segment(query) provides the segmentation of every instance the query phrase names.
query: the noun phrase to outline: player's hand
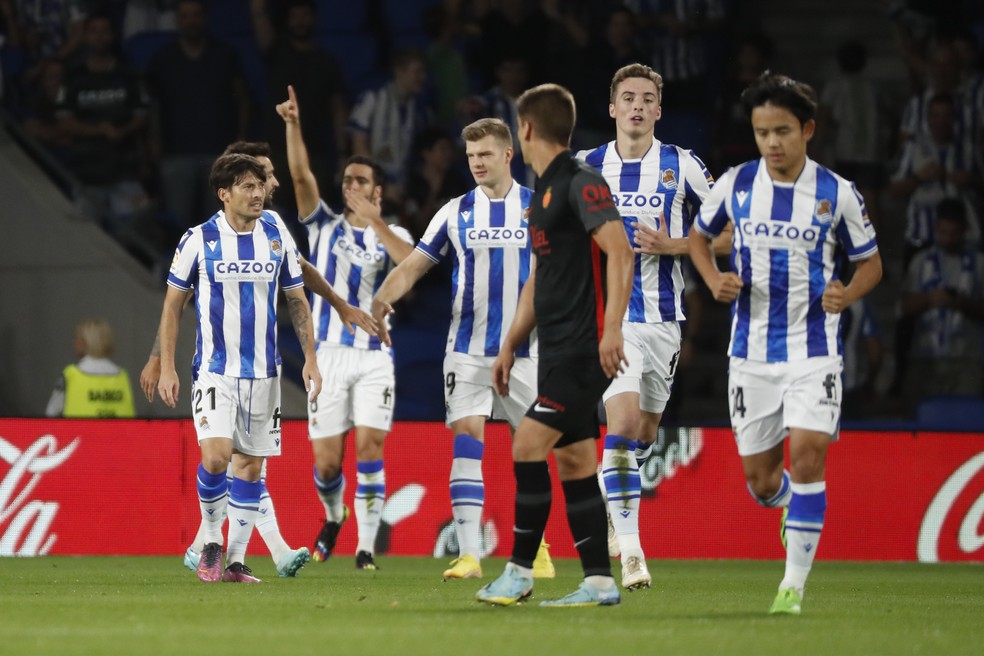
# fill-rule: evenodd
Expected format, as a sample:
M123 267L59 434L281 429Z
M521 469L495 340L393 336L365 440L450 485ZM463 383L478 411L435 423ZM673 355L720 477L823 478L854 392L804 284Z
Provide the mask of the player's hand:
M606 326L604 332L599 348L600 363L605 373L609 378L613 378L618 374L624 372L624 365L628 365L628 361L624 353L623 346L623 339L620 325L610 328Z
M322 387L322 378L315 359L306 359L302 371L302 379L305 384L305 388L307 392L307 398L308 402L315 400L320 394Z
M160 378L158 384L158 392L163 402L172 409L176 407L180 387L178 376L173 369L166 372L161 372Z
M708 286L714 299L720 302L730 303L736 299L743 285L739 276L733 272L724 272L719 274L716 278L708 282Z
M371 224L382 222L382 217L381 198L376 198L373 202L362 196L347 189L343 191L345 205L357 215Z
M356 307L346 303L339 313L345 327L351 335L355 333L355 326L360 327L369 334L373 336L378 336L378 328L377 323L370 314Z
M492 366L492 380L493 386L497 394L501 396L508 396L509 392L509 387L510 373L514 363L515 357L512 349L501 349Z
M374 298L371 305L372 315L377 330L376 334L382 343L388 346L392 346L387 324L386 317L394 313L393 307L388 303Z
M154 399L155 393L161 374L160 356L151 355L141 372L139 379L139 385L148 401L152 403Z
M292 86L288 84L288 100L276 105L276 110L286 123L294 123L299 121L299 109L296 100L296 96Z
M825 312L832 314L840 314L846 307L843 283L839 280L831 280L826 286L822 295L822 307Z
M656 255L665 255L672 254L672 246L665 218L662 213L656 230L636 222L630 224L635 229L633 251L637 253Z

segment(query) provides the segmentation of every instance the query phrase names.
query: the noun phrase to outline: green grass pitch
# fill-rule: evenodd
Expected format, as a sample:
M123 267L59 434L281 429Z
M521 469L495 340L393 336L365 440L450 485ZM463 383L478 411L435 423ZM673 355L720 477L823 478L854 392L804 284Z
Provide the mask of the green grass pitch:
M445 562L429 558L381 557L377 573L355 571L352 557L338 556L325 563L311 563L294 579L279 579L268 556L252 558L253 571L266 581L260 585L202 584L175 557L57 557L0 559L0 654L29 656L91 654L323 655L542 655L785 654L984 654L984 569L979 565L939 565L819 562L814 568L801 617L771 617L766 614L782 572L782 562L740 561L650 561L654 588L624 594L620 607L556 610L537 607L536 601L572 592L581 578L578 561L559 559L557 579L537 582L532 601L515 608L488 607L473 600L481 581L440 581ZM485 583L501 572L503 559L485 560Z

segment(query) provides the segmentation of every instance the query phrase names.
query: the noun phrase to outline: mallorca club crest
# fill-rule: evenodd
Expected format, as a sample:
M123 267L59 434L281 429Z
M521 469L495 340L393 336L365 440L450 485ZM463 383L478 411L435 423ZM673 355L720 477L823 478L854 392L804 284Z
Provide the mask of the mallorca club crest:
M819 199L816 204L815 215L820 222L827 225L833 221L832 202L827 199Z
M551 201L552 197L552 187L548 187L542 199L542 206L544 209L548 207Z
M676 189L678 185L675 174L673 170L668 168L662 172L662 185L670 189Z
M271 252L276 256L280 256L282 253L282 245L280 241L281 240L273 239L270 243Z

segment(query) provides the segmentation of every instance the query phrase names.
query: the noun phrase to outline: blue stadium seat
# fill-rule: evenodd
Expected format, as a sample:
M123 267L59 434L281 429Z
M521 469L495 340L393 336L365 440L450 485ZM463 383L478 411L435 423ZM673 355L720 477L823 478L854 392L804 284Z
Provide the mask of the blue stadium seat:
M386 71L379 68L377 64L377 46L373 37L360 33L326 32L316 35L318 44L333 55L343 74L349 94L353 99L360 92L378 85L385 77Z
M984 397L970 396L935 396L925 398L919 402L917 413L917 420L923 430L984 431Z
M239 55L243 69L246 84L251 98L262 107L266 104L268 91L266 79L266 65L261 52L251 34L242 35L228 35L221 37L223 41L234 48Z
M174 42L176 38L176 31L143 31L135 34L126 39L123 45L123 51L124 57L129 66L142 73L146 72L154 56L159 49Z

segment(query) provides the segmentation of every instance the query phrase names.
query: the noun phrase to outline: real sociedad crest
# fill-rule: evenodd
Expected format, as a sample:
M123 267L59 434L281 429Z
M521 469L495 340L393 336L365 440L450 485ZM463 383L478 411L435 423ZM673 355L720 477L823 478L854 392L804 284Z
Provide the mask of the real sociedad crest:
M278 256L282 255L282 246L280 241L276 239L270 241L270 246L272 253Z
M832 203L829 199L821 199L817 201L815 212L817 219L822 223L827 224L833 222Z
M677 189L677 183L674 171L671 169L665 169L662 173L662 184L666 187L670 189Z

